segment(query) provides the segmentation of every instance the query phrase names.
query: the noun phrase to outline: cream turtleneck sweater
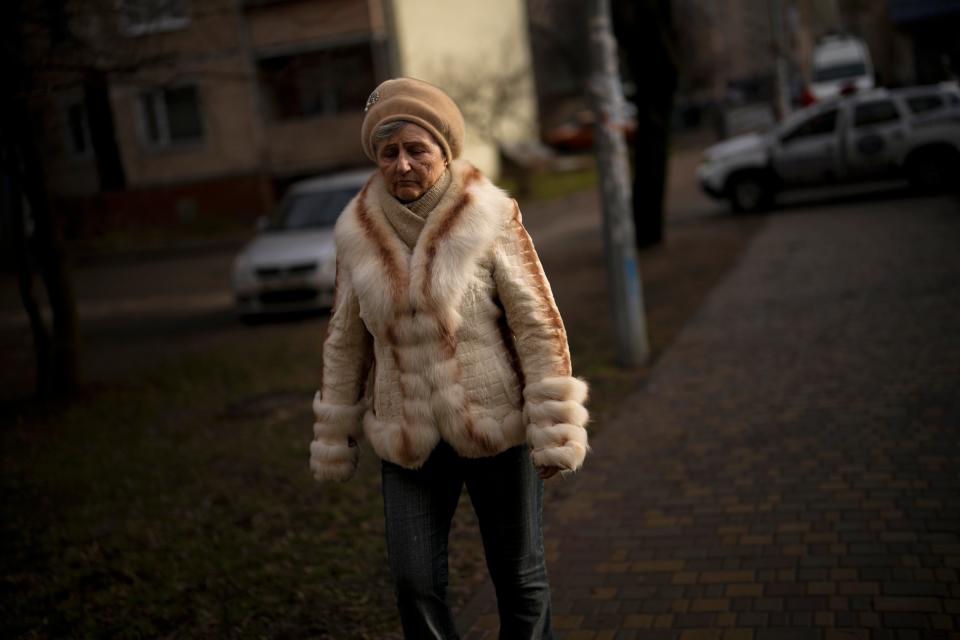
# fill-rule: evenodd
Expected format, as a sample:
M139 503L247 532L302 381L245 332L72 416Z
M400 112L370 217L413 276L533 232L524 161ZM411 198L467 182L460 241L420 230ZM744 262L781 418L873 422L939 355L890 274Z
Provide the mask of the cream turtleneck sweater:
M384 191L381 197L381 205L387 219L400 239L412 250L424 226L427 217L439 202L451 183L451 173L447 169L429 190L425 192L419 199L406 204L402 203Z

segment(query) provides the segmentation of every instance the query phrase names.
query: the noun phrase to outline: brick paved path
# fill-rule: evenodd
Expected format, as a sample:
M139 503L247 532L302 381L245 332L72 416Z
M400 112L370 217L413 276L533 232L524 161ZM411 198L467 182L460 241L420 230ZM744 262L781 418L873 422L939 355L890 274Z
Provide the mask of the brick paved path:
M547 533L556 625L560 638L960 638L960 217L957 200L938 198L837 205L778 212L654 369L648 385L626 400L618 418L605 425L583 472L574 479L575 493L547 507ZM494 638L497 625L493 597L487 588L477 595L459 616L467 638Z

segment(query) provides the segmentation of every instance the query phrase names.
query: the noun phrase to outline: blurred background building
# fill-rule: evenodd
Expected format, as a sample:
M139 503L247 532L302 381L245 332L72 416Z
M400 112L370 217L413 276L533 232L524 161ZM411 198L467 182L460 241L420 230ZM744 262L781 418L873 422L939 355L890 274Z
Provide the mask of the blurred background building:
M136 220L139 225L219 217L251 218L268 210L288 183L301 177L367 164L357 140L366 96L379 81L395 75L415 76L444 86L460 104L468 120L467 157L493 176L499 171L502 149L533 142L548 129L584 109L583 79L587 60L575 0L233 0L31 0L36 19L25 21L24 32L36 78L35 110L41 123L46 180L59 209L88 230ZM833 33L856 35L870 48L877 85L895 86L955 79L960 68L960 0L672 0L680 73L674 127L713 127L720 136L766 125L782 111L800 106L810 85L812 53L821 37ZM626 75L626 93L644 91L644 78Z
M813 52L828 34L853 36L864 42L872 57L875 83L879 86L901 86L955 79L960 73L959 41L953 34L960 33L960 0L672 0L671 4L677 39L677 54L680 72L675 126L690 127L712 124L722 136L769 124L782 110L800 107L811 84ZM571 15L575 15L572 0L528 0L541 121L546 128L558 125L584 106L578 68L582 58ZM626 92L643 91L644 77L627 77ZM785 104L780 107L778 92L783 94Z
M957 34L960 33L960 0L889 0L884 6L888 7L890 19L898 31L910 41L913 58L913 66L916 83L930 83L949 78L956 79L960 76L960 39Z
M812 80L812 63L815 46L827 35L849 35L864 41L872 59L876 85L892 87L956 79L960 73L960 52L955 34L960 32L960 0L728 0L720 1L674 0L674 16L677 27L681 62L679 113L688 122L699 122L705 108L721 109L743 103L776 105L778 85L782 81L789 109L800 106ZM777 61L783 62L784 78L777 78Z
M223 216L250 218L267 211L289 182L305 176L369 164L358 143L366 97L381 80L398 75L415 76L444 86L460 102L467 117L479 115L480 121L468 122L467 157L494 176L499 170L498 143L536 137L536 105L523 0L433 2L429 0L71 0L34 3L37 15L24 26L40 86L37 108L46 135L43 142L48 185L60 207L90 225L115 226L130 218L150 224Z

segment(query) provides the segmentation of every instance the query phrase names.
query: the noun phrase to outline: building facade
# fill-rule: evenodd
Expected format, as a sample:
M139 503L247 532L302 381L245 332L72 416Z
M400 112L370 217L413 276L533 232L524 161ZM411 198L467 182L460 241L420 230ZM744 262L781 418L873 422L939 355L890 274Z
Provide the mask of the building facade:
M467 0L97 0L64 17L85 42L110 47L111 60L89 60L105 80L111 125L106 136L102 119L94 121L91 94L83 75L59 72L48 75L51 99L44 105L47 181L55 199L83 212L82 218L115 227L117 222L159 223L221 215L252 218L269 210L286 185L299 178L368 164L358 141L366 98L379 81L399 74L417 77L444 86L460 103L468 119L467 157L494 176L499 168L498 143L535 134L536 113L522 0L489 0L481 6ZM491 108L504 100L477 92L510 74L512 109L503 117L488 117ZM102 160L105 147L115 147L122 170L122 187L104 185ZM515 63L509 69L501 65L505 58Z
M919 83L928 83L960 79L960 40L957 36L960 31L960 0L888 0L884 7L888 10L889 18L904 37L908 39L914 62L914 71Z

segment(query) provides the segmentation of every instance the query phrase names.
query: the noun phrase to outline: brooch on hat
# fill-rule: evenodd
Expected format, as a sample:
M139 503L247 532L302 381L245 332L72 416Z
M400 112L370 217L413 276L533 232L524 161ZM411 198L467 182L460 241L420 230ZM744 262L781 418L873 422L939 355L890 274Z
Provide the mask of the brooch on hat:
M372 106L378 102L380 98L379 89L375 89L370 95L367 100L365 105L364 112L367 112Z

